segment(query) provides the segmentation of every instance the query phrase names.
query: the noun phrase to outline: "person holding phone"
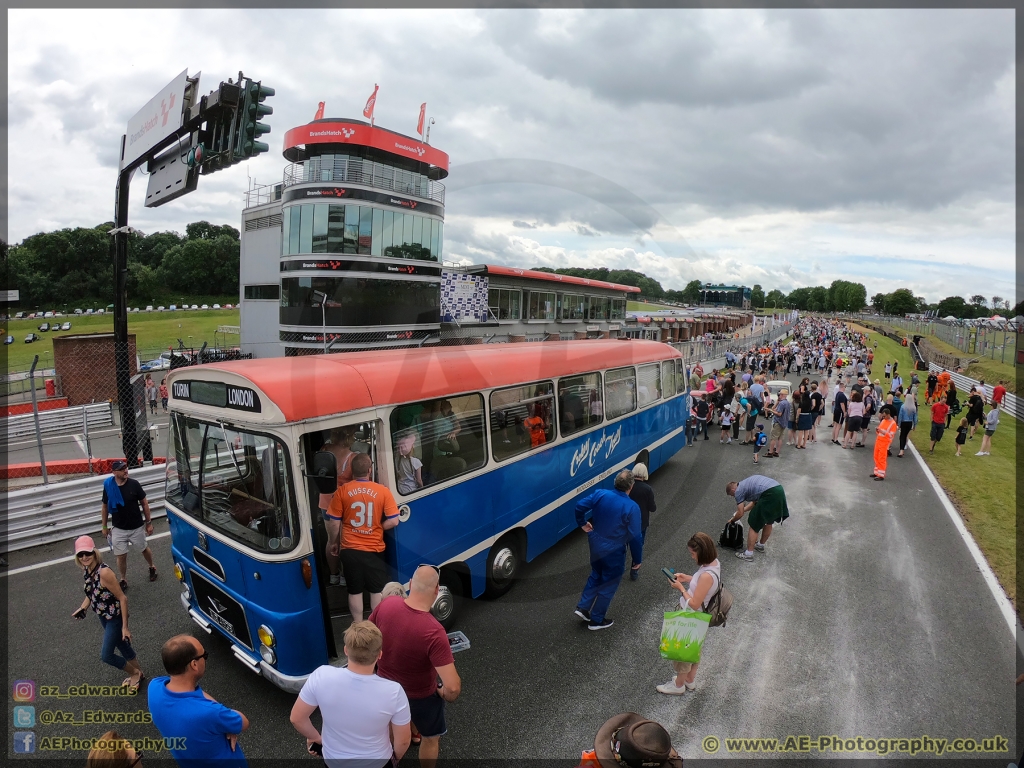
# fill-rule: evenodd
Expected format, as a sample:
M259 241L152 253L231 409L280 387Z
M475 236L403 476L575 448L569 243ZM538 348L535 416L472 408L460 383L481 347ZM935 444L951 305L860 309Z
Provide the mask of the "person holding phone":
M121 684L136 690L145 676L137 659L137 655L131 645L131 635L128 625L128 600L111 568L104 563L101 554L90 536L84 535L76 539L74 549L76 563L83 569L85 598L79 608L71 615L78 621L84 620L89 607L98 615L103 631L101 658L107 664L129 672L129 676Z
M691 537L687 544L688 553L698 566L694 574L676 573L663 569L666 575L671 575L670 586L680 592L679 604L681 610L696 611L703 612L711 599L720 587L721 569L716 547L712 538L703 532L698 532ZM696 689L695 679L698 663L672 661L675 677L666 683L655 687L659 692L668 695L680 695Z

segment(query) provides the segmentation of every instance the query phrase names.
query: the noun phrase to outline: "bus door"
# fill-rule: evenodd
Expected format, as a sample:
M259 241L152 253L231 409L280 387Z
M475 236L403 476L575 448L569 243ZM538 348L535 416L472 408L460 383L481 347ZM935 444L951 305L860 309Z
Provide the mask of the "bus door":
M317 569L318 590L321 596L321 609L324 615L330 655L336 656L341 653L341 634L347 625L350 615L340 562L327 552L328 537L325 514L333 495L320 492L314 482L308 482L307 487ZM337 487L352 479L351 460L360 453L369 455L373 463L371 478L380 483L378 453L380 427L374 420L332 426L306 433L301 440L306 472L313 472L314 456L319 452L329 453L335 456L334 468L337 475ZM390 566L394 568L394 542L390 531L385 534L386 555Z
M171 418L171 438L175 456L169 458L166 497L171 520L172 546L175 562L181 565L191 586L190 605L233 641L254 667L263 662L285 677L302 675L326 661L327 651L320 616L320 601L306 575L312 571L308 541L299 522L289 452L284 441L275 436L242 427L175 413Z

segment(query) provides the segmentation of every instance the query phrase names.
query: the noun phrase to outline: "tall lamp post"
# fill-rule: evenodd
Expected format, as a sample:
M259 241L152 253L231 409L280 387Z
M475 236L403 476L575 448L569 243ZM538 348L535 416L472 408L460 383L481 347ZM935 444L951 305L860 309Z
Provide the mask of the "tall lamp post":
M326 335L326 323L325 314L327 294L321 291L313 291L311 297L314 303L319 303L322 311L322 337L324 354L328 354L328 345Z

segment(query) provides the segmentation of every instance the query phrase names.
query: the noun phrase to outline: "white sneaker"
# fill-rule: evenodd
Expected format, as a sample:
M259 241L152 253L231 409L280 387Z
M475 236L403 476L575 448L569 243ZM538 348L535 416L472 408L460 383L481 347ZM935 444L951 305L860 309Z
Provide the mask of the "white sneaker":
M746 551L739 551L735 554L738 558L749 562L753 561L753 554L751 553L748 554Z
M765 545L759 542L755 543L754 547L755 551L763 553L764 551L765 553Z
M675 678L671 678L667 683L656 686L656 690L661 693L669 695L680 695L685 694L688 689L685 684L681 687L676 687L674 682Z
M982 456L987 455L987 454L988 453L979 451L974 455L978 456Z
M690 683L684 682L684 686L687 691L695 691L697 687L696 681L692 683Z

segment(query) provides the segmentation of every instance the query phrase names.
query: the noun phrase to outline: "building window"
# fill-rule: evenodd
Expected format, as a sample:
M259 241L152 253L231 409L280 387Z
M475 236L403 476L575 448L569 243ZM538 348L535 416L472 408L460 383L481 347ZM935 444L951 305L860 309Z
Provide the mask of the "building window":
M528 291L527 315L525 319L532 320L555 320L556 293L552 292L548 292Z
M373 279L358 277L324 277L283 278L281 284L280 324L319 327L325 323L331 327L349 327L403 325L438 325L440 321L440 283L436 281ZM324 318L319 303L315 303L312 295L315 290L327 294Z
M570 320L583 321L587 319L587 297L577 294L563 294L561 300L561 320Z
M626 309L627 303L625 299L611 299L611 309L610 320L624 320L626 316Z
M488 290L488 305L491 315L498 320L521 320L521 292L517 289L507 289L495 288Z
M283 212L282 256L329 253L344 253L438 261L440 257L443 238L443 222L428 217L366 206L352 205L309 204L291 206Z
M493 454L496 460L500 461L543 446L555 440L554 417L554 386L549 380L495 391L490 395L491 421L490 429Z
M605 320L609 319L611 300L606 297L590 297L588 318L591 320Z
M278 300L280 296L280 286L277 284L261 284L259 285L248 285L244 286L244 299L251 300Z

